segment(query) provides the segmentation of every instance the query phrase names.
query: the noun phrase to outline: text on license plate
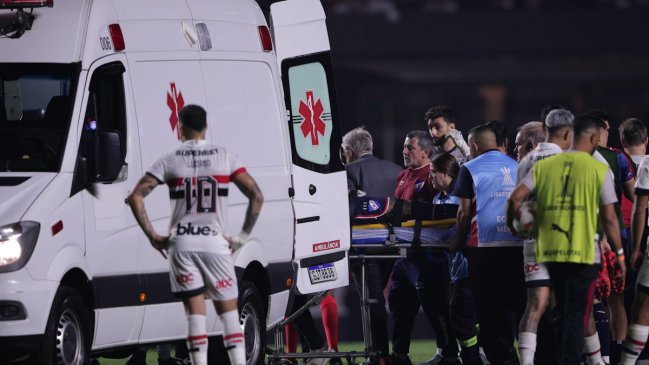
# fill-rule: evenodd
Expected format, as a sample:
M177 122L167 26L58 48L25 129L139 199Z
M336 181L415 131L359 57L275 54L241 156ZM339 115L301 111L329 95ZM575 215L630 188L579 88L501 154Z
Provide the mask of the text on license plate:
M325 263L327 264L322 264L314 266L308 267L308 271L311 284L313 284L330 281L336 281L337 277L336 271L334 265L331 263Z

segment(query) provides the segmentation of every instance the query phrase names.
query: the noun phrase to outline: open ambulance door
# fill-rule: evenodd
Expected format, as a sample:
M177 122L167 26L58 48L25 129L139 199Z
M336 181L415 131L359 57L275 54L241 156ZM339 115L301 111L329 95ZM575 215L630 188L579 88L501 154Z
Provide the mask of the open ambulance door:
M294 264L297 273L295 284L298 292L303 294L322 291L348 285L348 264L347 253L350 243L350 228L346 174L339 157L341 138L340 123L338 117L328 38L324 12L319 0L289 0L271 4L271 25L277 58L281 70L292 148L292 195L295 219Z

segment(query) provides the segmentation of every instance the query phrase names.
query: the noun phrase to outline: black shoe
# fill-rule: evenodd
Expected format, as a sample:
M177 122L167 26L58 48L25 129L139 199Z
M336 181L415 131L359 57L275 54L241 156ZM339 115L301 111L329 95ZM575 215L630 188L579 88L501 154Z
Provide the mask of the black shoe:
M135 351L134 351L131 356L128 360L125 365L147 365L146 360L147 351L145 350L139 349Z
M408 355L394 352L389 356L392 365L412 365L411 359Z

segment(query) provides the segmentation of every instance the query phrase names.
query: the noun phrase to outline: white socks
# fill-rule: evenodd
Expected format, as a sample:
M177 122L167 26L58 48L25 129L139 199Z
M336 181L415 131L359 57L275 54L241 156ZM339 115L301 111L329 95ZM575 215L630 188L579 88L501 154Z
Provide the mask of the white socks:
M520 332L518 340L519 342L518 348L521 359L521 365L534 365L534 358L537 342L537 334L532 332Z
M206 328L206 315L191 314L187 316L188 320L188 330L187 345L192 365L207 365L208 338Z
M244 334L239 321L239 314L237 310L233 310L219 315L219 316L224 326L224 334L223 338L225 349L227 350L231 365L246 365L245 342Z
M595 334L584 338L584 343L583 352L586 357L587 361L589 365L605 365L602 358L601 353L601 347L597 331Z
M636 364L636 361L646 344L649 333L649 326L644 326L636 324L632 324L628 327L627 336L623 345L620 365L631 365Z

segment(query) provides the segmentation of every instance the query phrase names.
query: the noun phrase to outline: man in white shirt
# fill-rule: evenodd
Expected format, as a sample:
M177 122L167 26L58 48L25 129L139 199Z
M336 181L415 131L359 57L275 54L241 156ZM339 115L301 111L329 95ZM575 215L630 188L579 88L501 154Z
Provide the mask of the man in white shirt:
M247 172L237 157L223 148L207 143L205 136L207 126L205 109L196 105L188 105L179 110L180 128L183 144L174 151L166 154L156 161L138 183L128 197L129 204L138 223L144 231L152 246L166 258L169 251L171 288L174 295L182 299L188 319L188 332L187 343L192 365L207 365L207 338L205 298L212 299L217 313L224 326L223 340L232 365L246 365L244 336L239 320L237 303L238 293L237 280L230 252L239 248L245 243L255 224L263 203L263 196L255 181ZM168 184L172 211L168 235L159 235L154 229L148 217L143 199L160 184ZM249 200L242 231L234 237L227 237L225 230L228 189L231 180Z

